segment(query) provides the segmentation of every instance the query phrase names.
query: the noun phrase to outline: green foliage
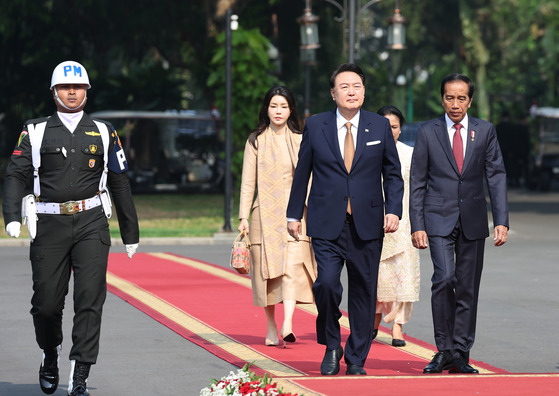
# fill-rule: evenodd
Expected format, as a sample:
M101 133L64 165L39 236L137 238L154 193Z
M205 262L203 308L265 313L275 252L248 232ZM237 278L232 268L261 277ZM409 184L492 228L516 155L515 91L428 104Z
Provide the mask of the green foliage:
M95 107L105 109L132 110L162 110L182 108L188 104L182 102L182 92L186 91L186 83L177 70L163 67L160 62L157 62L148 56L142 62L129 62L115 72L102 79L92 82L97 85L98 93L94 98ZM125 96L115 96L114 91L126 92Z
M62 60L75 59L85 65L92 81L87 112L114 109L209 109L214 100L224 115L225 82L224 15L218 12L226 2L238 16L241 30L233 32L233 126L236 174L240 168L242 144L256 123L262 94L279 79L295 93L301 115L305 85L304 68L299 59L299 26L296 19L303 13L305 2L301 0L205 0L199 1L145 0L140 4L132 0L55 0L15 0L3 2L0 17L0 93L0 157L8 158L24 120L53 113L54 106L48 85L53 68ZM397 97L406 98L407 87L397 87L394 81L397 74L405 74L412 85L414 120L425 120L441 114L439 83L446 74L456 72L470 74L476 85L476 96L470 114L486 116L495 122L501 111L507 109L513 114L523 114L534 99L541 106L559 106L559 2L555 0L407 0L398 3L406 22L406 49L386 58L380 56L386 49L386 30L395 5L394 1L379 1L358 13L356 23L359 33L356 61L364 70L367 77L366 109L373 111L384 104L393 104ZM329 75L339 64L348 60L347 38L348 18L339 23L340 10L327 1L312 2L312 12L320 18L318 24L321 47L316 50L316 65L312 66L310 108L312 114L333 108L328 85ZM280 56L273 64L267 57L268 41L278 48ZM380 40L372 34L380 28L385 34ZM418 78L424 70L428 78Z
M269 46L269 40L261 34L258 29L246 30L239 26L239 29L232 32L232 68L231 72L232 88L231 110L232 114L232 136L233 154L232 161L233 175L240 175L242 170L243 149L248 136L258 123L258 115L264 94L275 84L280 84L277 78L270 73L272 66L267 53ZM223 116L225 114L226 78L225 63L226 59L225 32L217 35L217 42L220 46L216 51L211 61L212 70L207 81L207 85L215 90L215 103Z
M199 2L146 0L139 7L137 1L82 0L78 2L67 0L19 0L2 2L0 18L0 51L2 58L0 65L0 131L2 135L0 142L0 156L8 156L23 123L27 119L50 115L55 109L49 88L51 72L60 61L71 59L81 62L88 71L92 85L86 111L91 112L112 109L158 110L184 108L210 109L211 92L204 89L207 75L207 60L212 52L211 42L204 12L211 12L209 7L200 7Z
M491 4L489 24L494 27L489 36L492 46L492 61L493 67L488 70L491 85L496 96L500 99L494 112L494 118L500 114L500 110L508 109L512 114L522 114L534 99L541 106L559 106L558 71L557 63L559 35L559 3L554 0L493 0Z

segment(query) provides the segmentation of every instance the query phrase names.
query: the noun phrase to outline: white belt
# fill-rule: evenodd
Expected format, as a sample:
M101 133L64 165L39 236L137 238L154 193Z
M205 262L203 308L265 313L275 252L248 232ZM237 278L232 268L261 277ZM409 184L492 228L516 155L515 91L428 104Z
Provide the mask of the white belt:
M72 215L76 213L88 210L102 205L101 200L98 195L88 199L77 201L69 201L62 203L56 203L36 202L36 212L40 214L55 214Z

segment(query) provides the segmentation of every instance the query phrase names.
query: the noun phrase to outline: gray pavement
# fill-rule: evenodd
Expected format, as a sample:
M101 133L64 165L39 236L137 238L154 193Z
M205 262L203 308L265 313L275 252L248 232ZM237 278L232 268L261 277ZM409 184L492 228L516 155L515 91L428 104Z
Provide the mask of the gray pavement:
M533 193L513 189L509 194L511 210L511 228L508 244L497 249L487 240L485 265L481 288L476 342L470 358L516 373L559 373L559 348L556 336L559 325L559 231L559 192ZM92 396L164 395L168 394L195 395L214 378L226 375L234 367L186 340L120 299L109 293L104 311L100 353L97 365L92 367L89 384ZM1 269L0 288L0 396L27 396L42 395L37 382L41 354L35 342L30 313L31 274L26 241L0 240ZM233 235L221 235L215 237L183 240L141 240L140 252L169 252L221 265L227 266ZM411 320L403 329L408 335L433 344L430 304L430 277L433 269L427 252L421 254L422 280L420 302L415 304ZM55 395L66 394L69 365L67 358L70 346L72 303L68 296L64 317L65 338L61 363L61 385ZM112 252L124 251L123 247L115 243ZM345 297L341 309L348 308ZM374 347L369 358L374 358Z

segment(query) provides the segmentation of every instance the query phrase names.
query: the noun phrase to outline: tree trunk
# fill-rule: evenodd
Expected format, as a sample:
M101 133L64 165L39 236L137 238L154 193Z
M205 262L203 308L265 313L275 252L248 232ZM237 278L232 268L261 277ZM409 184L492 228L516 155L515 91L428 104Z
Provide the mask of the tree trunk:
M480 27L480 22L476 17L475 13L466 0L460 0L460 9L459 13L462 26L462 31L464 39L464 46L466 50L464 52L467 68L473 71L475 78L474 83L477 91L476 100L479 118L488 120L490 116L490 111L489 100L486 87L486 68L489 61L489 52L484 44Z

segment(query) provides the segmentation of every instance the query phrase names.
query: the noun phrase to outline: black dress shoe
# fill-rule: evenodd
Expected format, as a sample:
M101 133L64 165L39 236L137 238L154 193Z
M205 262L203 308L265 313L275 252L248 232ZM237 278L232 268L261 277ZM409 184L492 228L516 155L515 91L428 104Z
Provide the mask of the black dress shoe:
M451 368L453 363L449 351L439 351L434 357L428 365L424 368L423 373L427 374L431 374L442 373L443 370L447 370Z
M80 386L75 386L71 393L70 392L70 396L90 396L90 393L88 393L86 387L84 386L78 385Z
M397 339L393 339L392 342L392 346L397 347L404 347L406 344L405 340Z
M378 333L378 329L374 329L373 332L373 336L372 338L373 340L377 337Z
M72 389L68 396L91 396L87 391L87 384L86 382L89 375L90 367L92 365L76 362L71 369L71 381L68 387Z
M43 356L43 360L39 372L39 383L42 391L46 394L51 394L55 392L58 386L59 380L59 374L58 363L60 346L52 350L45 350Z
M340 367L340 361L343 355L343 349L341 346L334 350L326 349L325 355L321 364L321 375L335 375L339 373Z
M367 375L367 372L360 366L352 364L347 364L346 376L347 375Z
M51 394L55 392L57 388L59 381L58 367L47 366L41 365L39 372L39 383L42 391L46 394Z
M474 368L467 362L462 357L458 357L453 360L453 365L451 369L449 371L450 374L455 374L459 373L466 374L479 374L478 370Z

